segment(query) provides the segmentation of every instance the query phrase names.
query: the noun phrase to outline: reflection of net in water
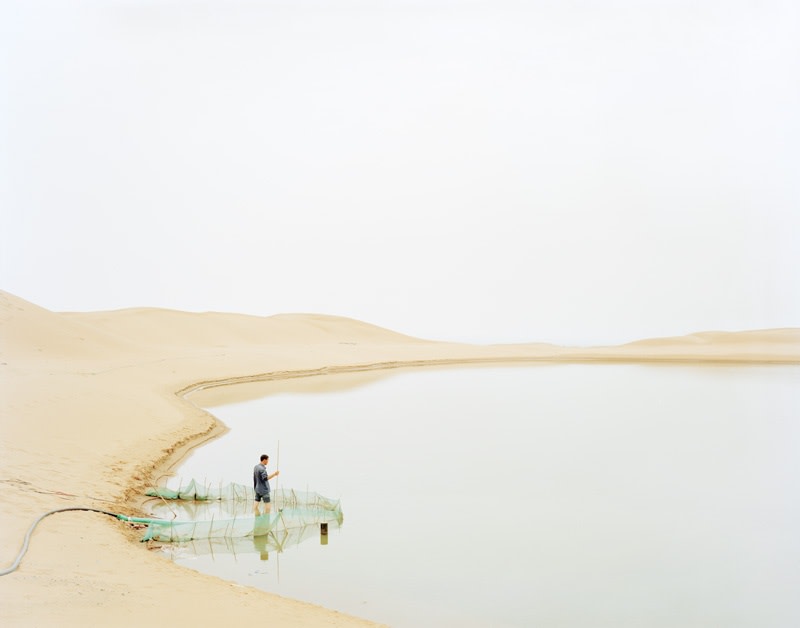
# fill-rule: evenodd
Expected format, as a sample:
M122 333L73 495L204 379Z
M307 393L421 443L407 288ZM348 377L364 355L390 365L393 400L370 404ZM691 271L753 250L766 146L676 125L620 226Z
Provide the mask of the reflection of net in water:
M153 540L164 542L184 542L199 539L233 539L269 537L268 542L278 549L285 545L299 542L318 530L322 522L338 528L344 520L339 501L326 498L316 493L282 489L272 492L271 514L254 517L253 512L253 491L242 485L229 484L221 487L222 491L210 491L207 486L192 481L177 491L161 488L148 491L148 495L164 498L158 502L151 504L150 509L158 519L148 520L148 528L142 541ZM226 499L218 495L236 495Z
M173 557L227 555L234 556L251 554L255 551L265 560L271 552L281 552L310 538L321 538L319 524L307 525L299 527L283 527L279 521L267 534L237 538L230 537L201 539L189 541L167 543L161 547L161 551ZM338 529L340 524L339 520L327 521L329 530Z

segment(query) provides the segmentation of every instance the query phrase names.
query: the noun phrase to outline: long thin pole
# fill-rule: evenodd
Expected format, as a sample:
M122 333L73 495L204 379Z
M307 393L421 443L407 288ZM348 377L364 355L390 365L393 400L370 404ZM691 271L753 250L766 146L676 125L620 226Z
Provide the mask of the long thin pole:
M276 466L276 471L280 471L280 440L278 440L277 443ZM277 506L277 500L279 495L278 490L279 475L277 475L275 480L276 508Z
M281 500L281 507L277 507L278 499L278 486L279 474L276 478L275 489L276 499L275 501L278 512L279 517L286 528L285 519L284 521L282 513L283 507L283 500ZM276 471L279 471L280 461L280 439L277 442L276 467Z

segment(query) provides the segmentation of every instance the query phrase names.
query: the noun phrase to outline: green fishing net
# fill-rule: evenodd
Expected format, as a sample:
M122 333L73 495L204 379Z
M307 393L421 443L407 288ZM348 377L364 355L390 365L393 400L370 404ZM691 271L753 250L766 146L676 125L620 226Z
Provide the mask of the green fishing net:
M251 487L233 483L212 485L191 480L177 488L155 487L147 491L147 495L158 499L148 506L155 518L148 520L143 542L151 540L169 543L194 541L204 539L236 539L265 537L264 542L272 545L296 542L319 530L320 524L325 523L334 529L342 525L343 517L340 502L313 492L290 489L274 490L271 495L271 513L257 516L253 513L254 493Z

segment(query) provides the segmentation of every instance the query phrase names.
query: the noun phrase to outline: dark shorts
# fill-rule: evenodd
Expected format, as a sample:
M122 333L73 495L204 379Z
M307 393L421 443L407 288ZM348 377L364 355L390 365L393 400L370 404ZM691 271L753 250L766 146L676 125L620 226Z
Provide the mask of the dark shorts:
M255 495L255 502L257 503L261 501L265 503L270 503L271 501L270 496L269 494L263 495L259 495L257 492Z

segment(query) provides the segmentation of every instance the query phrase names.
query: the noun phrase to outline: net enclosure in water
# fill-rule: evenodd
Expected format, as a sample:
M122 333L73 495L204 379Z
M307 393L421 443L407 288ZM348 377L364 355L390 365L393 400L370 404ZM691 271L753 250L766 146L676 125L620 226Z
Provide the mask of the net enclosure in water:
M279 531L306 530L325 522L339 528L343 520L340 502L312 492L281 489L271 492L271 513L258 516L253 515L254 493L252 488L241 484L208 485L192 480L177 489L161 487L148 490L146 495L166 500L153 505L151 510L161 518L148 520L143 541L183 542L201 539L231 539L263 536Z
M180 482L177 488L164 487L154 487L146 491L146 495L171 500L196 501L254 501L254 491L252 487L243 484L227 483L214 483L200 482L194 479L189 479L186 483ZM291 489L280 489L271 492L272 501L282 507L296 507L302 505L314 505L332 509L340 502L322 496L316 493Z

